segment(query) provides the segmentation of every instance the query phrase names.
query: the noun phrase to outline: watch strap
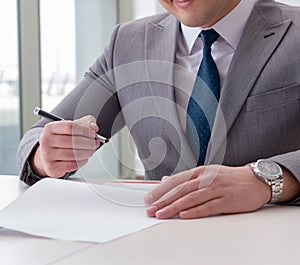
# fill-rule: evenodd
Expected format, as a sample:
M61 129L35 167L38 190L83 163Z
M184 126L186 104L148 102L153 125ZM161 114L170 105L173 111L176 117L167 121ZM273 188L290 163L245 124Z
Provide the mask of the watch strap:
M271 182L271 186L270 184L272 191L272 197L270 202L273 203L274 203L278 202L281 196L283 187L283 179L282 177L278 179Z

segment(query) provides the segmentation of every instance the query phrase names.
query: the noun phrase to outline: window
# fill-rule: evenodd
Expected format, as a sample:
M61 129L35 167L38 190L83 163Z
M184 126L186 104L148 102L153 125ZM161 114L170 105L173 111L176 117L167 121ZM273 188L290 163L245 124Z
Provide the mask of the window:
M113 0L40 0L41 59L42 79L42 106L45 110L50 111L61 101L63 97L71 91L82 78L84 73L103 51L104 47L108 42L113 28L117 23L118 19L118 1ZM106 177L109 175L116 177L120 176L119 155L115 153L119 150L118 136L112 140L112 144L105 146L91 158L88 164L80 170L82 176Z
M75 78L76 65L75 50L76 46L75 31L75 0L40 0L40 17L41 39L41 50L42 72L42 108L49 110L53 109L58 102L75 86Z
M0 0L0 32L1 36L0 63L0 174L7 175L17 174L16 159L15 159L17 147L20 137L19 106L19 81L18 58L18 51L17 8L17 1L7 0Z
M280 0L277 2L281 2L289 5L296 6L300 6L300 0Z

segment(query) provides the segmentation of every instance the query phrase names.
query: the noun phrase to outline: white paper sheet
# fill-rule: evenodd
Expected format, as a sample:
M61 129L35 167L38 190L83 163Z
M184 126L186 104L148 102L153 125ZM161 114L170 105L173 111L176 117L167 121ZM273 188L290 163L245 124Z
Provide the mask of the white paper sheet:
M33 235L68 241L78 241L103 243L146 228L162 221L147 217L145 211L145 206L143 200L144 196L147 191L145 187L142 189L127 188L131 186L119 184L115 185L94 185L64 180L60 180L47 178L40 181L30 188L7 207L0 212L0 226L9 229Z

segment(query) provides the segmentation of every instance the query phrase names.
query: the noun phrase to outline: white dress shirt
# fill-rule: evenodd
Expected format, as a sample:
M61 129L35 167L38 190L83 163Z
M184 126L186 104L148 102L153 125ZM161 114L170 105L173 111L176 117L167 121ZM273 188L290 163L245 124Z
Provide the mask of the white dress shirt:
M257 0L241 0L239 4L227 15L212 26L212 28L221 35L216 42L212 45L212 56L216 63L219 72L221 89L223 85L231 62L247 22L250 16L254 6ZM193 86L202 57L203 52L202 47L202 42L200 37L198 37L203 28L199 27L189 27L181 23L181 28L178 39L176 55L176 64L185 69L189 72L188 76L193 78L192 82L178 82L182 85L177 85L175 89L176 102L177 102L179 118L184 132L186 129L186 124L187 110L190 96L192 92Z

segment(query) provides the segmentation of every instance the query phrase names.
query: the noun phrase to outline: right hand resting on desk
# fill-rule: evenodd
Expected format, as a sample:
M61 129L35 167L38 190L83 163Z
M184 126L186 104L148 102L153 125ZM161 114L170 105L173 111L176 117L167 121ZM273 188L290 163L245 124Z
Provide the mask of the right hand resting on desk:
M65 173L74 171L86 164L95 151L100 145L100 141L94 139L99 128L96 124L95 118L91 116L86 116L82 118L74 121L59 121L46 124L40 137L39 145L33 155L31 156L30 163L34 173L42 177L48 176L54 178L62 177Z

